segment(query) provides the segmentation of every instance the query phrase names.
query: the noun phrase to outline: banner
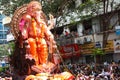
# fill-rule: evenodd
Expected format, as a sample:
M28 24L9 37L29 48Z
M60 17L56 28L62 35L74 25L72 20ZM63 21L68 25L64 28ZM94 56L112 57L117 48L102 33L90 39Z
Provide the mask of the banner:
M99 41L95 43L95 48L102 48L102 42L99 42Z
M115 26L116 35L119 36L120 34L120 26Z
M5 17L4 19L3 17L2 23L3 25L8 24L11 22L11 17Z
M73 52L78 50L78 45L76 44L71 44L69 45L63 46L62 48L64 53L66 53Z
M80 50L78 44L71 44L69 45L61 46L61 47L60 51L63 58L68 58L74 56L79 56L80 54Z
M7 42L15 40L14 39L14 35L13 37L12 33L8 33L10 34L7 34Z
M114 45L113 40L108 40L105 48L104 47L105 52L113 52L114 50L113 46L114 48Z
M91 54L94 48L94 43L85 43L87 44L80 45L82 54Z
M114 53L120 53L120 40L114 40Z

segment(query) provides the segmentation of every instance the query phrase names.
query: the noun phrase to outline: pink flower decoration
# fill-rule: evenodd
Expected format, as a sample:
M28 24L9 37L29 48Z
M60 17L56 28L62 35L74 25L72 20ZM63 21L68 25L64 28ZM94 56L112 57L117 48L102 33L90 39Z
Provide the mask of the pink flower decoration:
M22 18L19 24L19 30L22 31L25 24L25 20L23 19Z

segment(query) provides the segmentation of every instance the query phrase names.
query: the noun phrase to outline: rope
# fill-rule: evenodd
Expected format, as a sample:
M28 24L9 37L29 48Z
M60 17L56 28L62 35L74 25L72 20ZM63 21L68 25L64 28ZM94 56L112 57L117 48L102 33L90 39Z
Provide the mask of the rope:
M75 76L76 75L72 72L70 71L72 70L68 69L64 62L64 61L61 55L60 54L59 50L57 49L56 48L56 52L59 56L63 65L63 67L69 71ZM60 65L59 64L59 66L60 66Z

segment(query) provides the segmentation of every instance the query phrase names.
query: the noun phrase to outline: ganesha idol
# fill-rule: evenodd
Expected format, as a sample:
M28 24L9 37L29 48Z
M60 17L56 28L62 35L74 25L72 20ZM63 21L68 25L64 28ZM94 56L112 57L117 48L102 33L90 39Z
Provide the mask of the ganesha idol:
M57 78L61 78L60 80L73 80L74 76L70 73L68 72L64 72L60 73L60 69L59 62L61 61L54 61L52 55L55 53L59 53L59 50L57 50L56 41L55 43L54 37L50 30L51 29L52 29L54 25L53 17L54 16L50 15L50 24L47 23L47 20L45 14L43 13L41 4L37 1L31 1L31 2L25 5L23 5L16 10L12 19L11 25L12 29L12 32L16 40L15 41L15 49L12 55L11 56L10 63L13 68L14 74L16 75L25 76L23 75L28 75L25 80L43 80L41 79L30 79L33 78L42 78L44 73L45 77L46 77L56 78L58 80ZM59 56L59 57L61 60L63 62L60 55ZM39 74L39 76L34 76L37 74ZM55 80L56 79L49 79L51 80ZM58 57L57 54L56 56ZM31 76L32 74L32 78ZM66 74L66 78L65 76ZM55 74L52 74L53 73ZM47 73L47 76L46 75ZM62 79L63 78L65 79Z
M19 26L19 28L23 38L28 45L26 45L27 54L27 58L29 58L29 54L30 55L33 57L31 58L35 60L35 66L31 68L35 70L37 69L41 69L37 71L39 72L47 72L45 71L50 72L51 68L55 67L54 66L54 64L48 61L48 51L50 54L54 53L54 49L56 48L56 43L55 43L53 34L51 33L47 24L45 21L45 16L42 10L41 4L35 1L33 1L29 3L27 7L27 10L26 15L25 13L20 21Z
M49 60L48 59L49 54L52 55L54 55L53 54L57 48L56 43L54 39L54 37L50 30L51 29L52 29L54 25L53 17L54 16L50 15L50 24L47 23L47 20L45 15L42 10L42 7L40 3L36 1L31 1L30 3L25 6L25 9L19 8L14 14L12 21L12 30L17 42L19 42L15 44L18 45L17 48L19 45L19 49L15 49L14 55L12 59L11 60L12 63L11 63L14 67L19 68L16 64L18 64L20 65L18 61L17 63L16 55L18 55L19 57L17 58L20 58L20 56L22 53L24 53L24 56L21 58L26 58L24 59L20 59L21 64L24 65L21 61L26 62L27 65L31 65L30 66L28 66L31 70L37 72L37 73L44 72L48 72L50 73L54 71L56 64ZM31 60L28 62L22 60L27 60ZM30 63L29 62L31 61L32 59L32 62ZM32 66L31 63L32 63L33 63ZM23 10L23 14L22 12ZM17 29L17 33L16 31ZM19 71L21 71L20 69Z

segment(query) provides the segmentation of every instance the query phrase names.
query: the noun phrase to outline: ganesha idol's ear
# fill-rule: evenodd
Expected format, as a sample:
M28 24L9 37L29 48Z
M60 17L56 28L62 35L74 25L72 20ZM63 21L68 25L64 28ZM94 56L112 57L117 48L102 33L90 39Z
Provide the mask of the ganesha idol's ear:
M27 21L28 22L31 20L31 16L27 14L24 14L22 18L20 19L19 24L18 26L20 31L24 31L23 30Z

